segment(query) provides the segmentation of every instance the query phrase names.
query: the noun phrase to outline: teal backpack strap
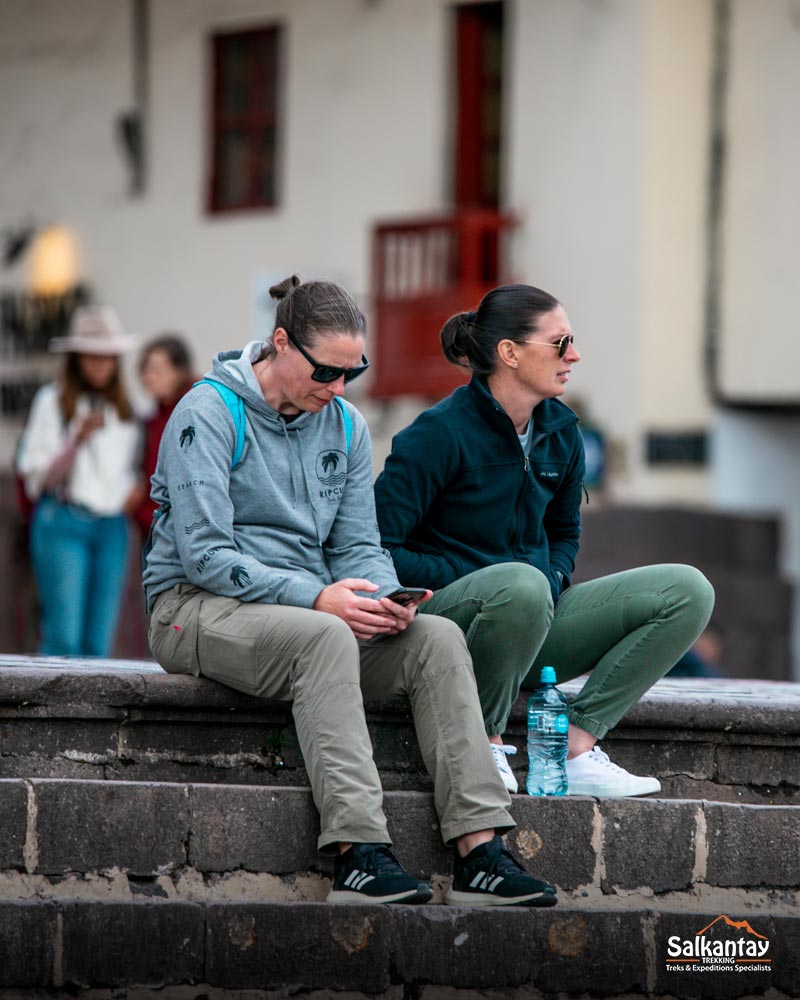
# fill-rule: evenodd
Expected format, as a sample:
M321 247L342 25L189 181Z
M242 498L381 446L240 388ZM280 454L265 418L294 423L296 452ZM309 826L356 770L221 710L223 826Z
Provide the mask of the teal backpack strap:
M346 453L349 455L353 430L352 419L345 405L344 400L338 396L335 398L340 407L342 414L344 423L346 439Z
M192 388L204 384L208 384L214 387L224 402L230 413L233 420L236 439L230 467L232 471L241 461L245 444L246 421L244 403L241 397L227 386L213 379L205 378L193 384ZM171 504L167 501L154 510L150 528L142 553L142 567L146 569L146 561L153 544L153 531L158 520L169 513ZM349 432L348 434L348 448L349 446Z
M245 433L246 429L244 404L241 396L224 384L209 378L205 378L195 383L193 387L204 384L212 386L219 394L229 411L233 420L236 438L235 445L231 461L231 471L241 462L245 444Z

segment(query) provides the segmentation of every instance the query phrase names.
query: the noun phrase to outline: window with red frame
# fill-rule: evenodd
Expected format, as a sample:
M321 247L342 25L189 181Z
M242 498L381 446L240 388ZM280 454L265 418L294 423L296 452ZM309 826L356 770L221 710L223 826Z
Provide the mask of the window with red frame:
M279 106L279 77L282 31L277 25L269 28L213 34L212 39L213 78L211 170L209 208L213 212L276 206L278 198L278 157L280 137Z

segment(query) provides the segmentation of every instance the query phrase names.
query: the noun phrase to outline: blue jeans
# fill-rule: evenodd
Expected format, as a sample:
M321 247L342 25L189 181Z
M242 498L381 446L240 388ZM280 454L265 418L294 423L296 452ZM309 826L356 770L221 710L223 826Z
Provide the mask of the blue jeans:
M46 496L37 504L31 527L31 555L39 594L41 613L41 632L39 652L46 655L108 656L114 640L125 583L127 567L127 521L123 515L101 516Z

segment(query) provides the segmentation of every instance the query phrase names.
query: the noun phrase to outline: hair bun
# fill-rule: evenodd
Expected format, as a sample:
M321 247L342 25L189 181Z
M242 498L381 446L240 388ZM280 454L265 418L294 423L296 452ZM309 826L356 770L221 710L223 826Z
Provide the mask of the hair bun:
M296 275L292 275L277 284L270 287L269 292L271 298L277 300L281 300L289 296L301 283L301 279Z

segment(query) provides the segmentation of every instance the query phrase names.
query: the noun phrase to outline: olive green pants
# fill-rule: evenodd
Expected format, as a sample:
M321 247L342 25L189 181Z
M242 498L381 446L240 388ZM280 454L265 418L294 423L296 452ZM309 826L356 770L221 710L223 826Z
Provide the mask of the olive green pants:
M559 683L589 672L589 677L570 709L570 722L601 740L655 682L665 675L702 632L711 616L714 600L713 587L696 568L678 564L663 564L638 568L570 586L563 592L554 610L548 581L540 571L523 563L504 563L476 571L437 592L422 608L423 612L451 619L463 630L471 656L487 734L498 735L505 731L510 710L521 688L537 688L542 665L554 665Z
M364 713L363 700L381 700L404 694L409 699L423 760L434 781L434 800L444 841L449 844L464 834L492 828L504 833L515 825L508 812L510 802L485 737L472 668L462 633L448 621L418 616L400 635L359 643L348 626L338 617L310 609L254 603L213 595L189 584L180 584L156 598L148 634L154 657L167 671L205 676L250 695L291 702L297 736L321 819L319 849L334 853L339 842L391 843L382 806L383 796Z

